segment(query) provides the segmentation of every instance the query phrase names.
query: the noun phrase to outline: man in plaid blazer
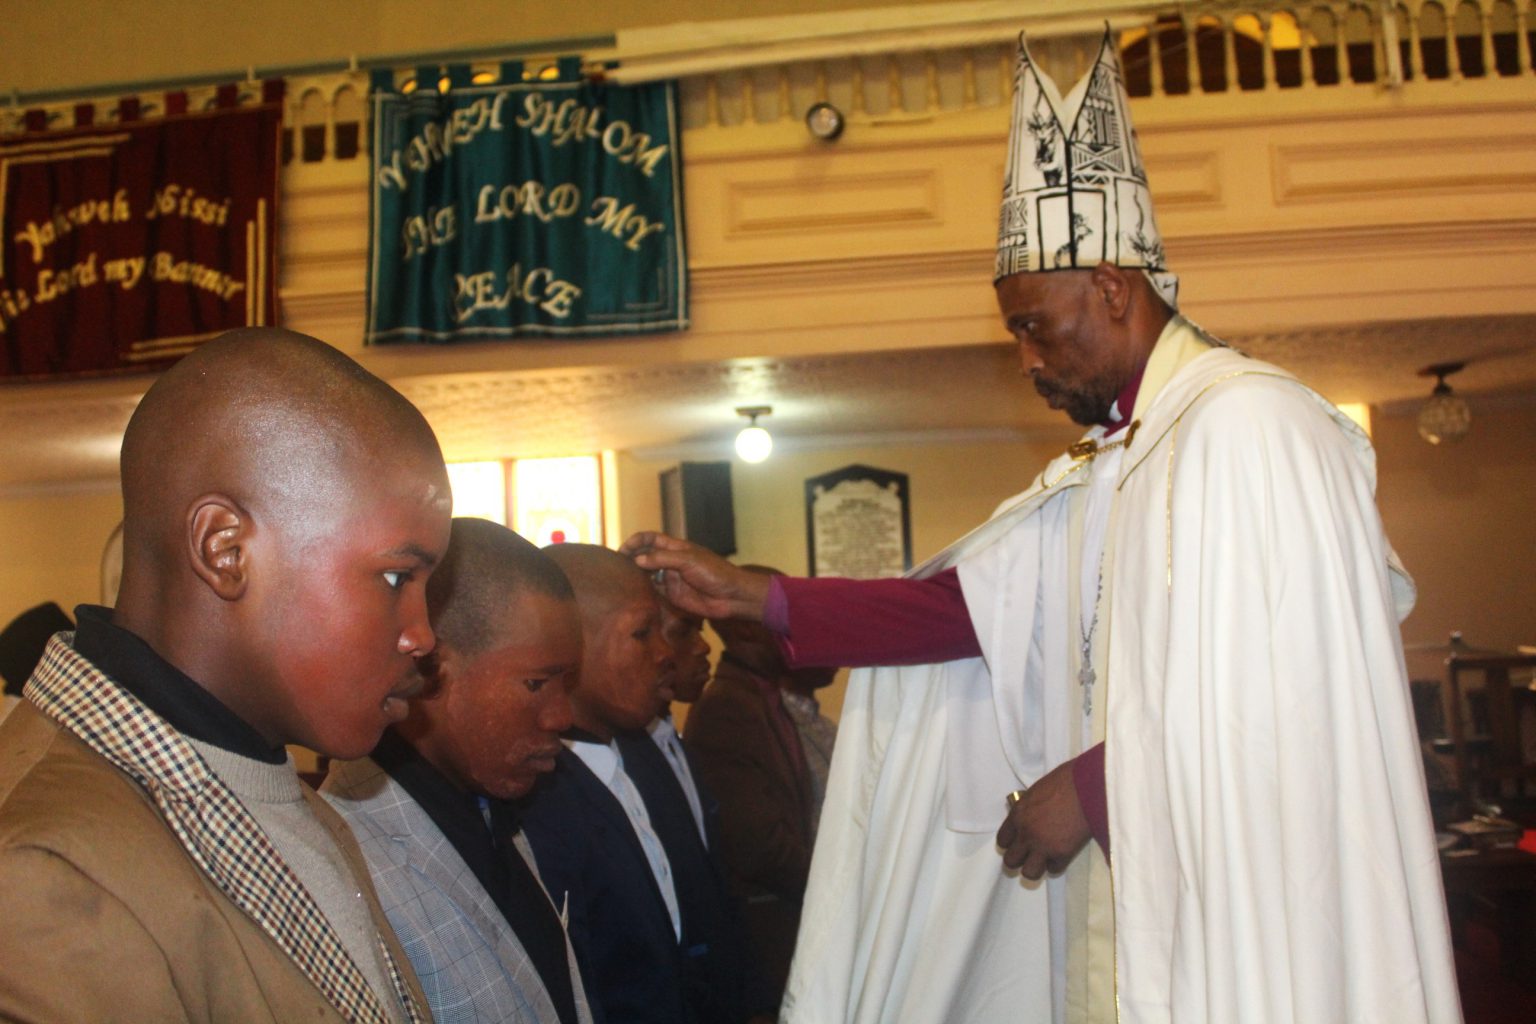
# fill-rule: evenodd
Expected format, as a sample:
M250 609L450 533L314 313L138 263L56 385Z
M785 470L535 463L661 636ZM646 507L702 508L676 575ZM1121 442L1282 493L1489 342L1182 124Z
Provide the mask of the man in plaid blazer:
M580 628L569 583L549 558L513 532L488 520L455 518L448 553L428 584L428 603L439 645L425 666L432 684L413 701L410 718L389 730L370 758L334 764L322 791L351 826L366 856L383 908L412 961L437 1021L527 1024L591 1024L592 1016L563 921L543 887L509 801L527 791L538 775L552 768L561 732L572 723L567 688L580 659Z

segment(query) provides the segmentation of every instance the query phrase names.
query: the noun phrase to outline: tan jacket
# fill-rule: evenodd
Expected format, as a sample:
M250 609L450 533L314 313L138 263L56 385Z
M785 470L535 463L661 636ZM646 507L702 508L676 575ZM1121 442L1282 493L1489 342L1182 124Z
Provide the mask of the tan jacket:
M337 1022L345 1019L265 931L232 902L195 863L139 784L25 701L0 726L0 1020L94 1022ZM316 795L307 794L313 811L331 830L364 888L374 920L419 1006L427 1004L369 884L367 866L345 823Z

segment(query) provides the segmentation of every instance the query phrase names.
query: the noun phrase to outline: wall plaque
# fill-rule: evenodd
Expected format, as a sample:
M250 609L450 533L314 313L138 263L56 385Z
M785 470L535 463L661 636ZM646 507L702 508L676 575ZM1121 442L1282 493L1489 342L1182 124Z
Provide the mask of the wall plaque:
M912 565L909 486L908 475L860 465L851 465L806 480L805 493L810 575L868 579L901 576Z

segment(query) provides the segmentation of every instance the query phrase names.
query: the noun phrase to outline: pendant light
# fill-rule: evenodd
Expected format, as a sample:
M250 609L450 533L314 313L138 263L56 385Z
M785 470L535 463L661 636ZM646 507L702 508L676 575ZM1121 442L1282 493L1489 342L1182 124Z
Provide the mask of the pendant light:
M1430 365L1419 371L1420 376L1435 376L1436 383L1429 398L1421 409L1418 418L1418 432L1425 441L1433 445L1460 441L1470 430L1471 412L1464 399L1454 393L1445 378L1465 368L1465 362L1448 362Z
M736 453L747 463L761 463L769 457L773 444L772 438L768 431L757 424L757 417L771 414L772 406L737 407L736 414L749 418L749 424L738 433L735 442Z

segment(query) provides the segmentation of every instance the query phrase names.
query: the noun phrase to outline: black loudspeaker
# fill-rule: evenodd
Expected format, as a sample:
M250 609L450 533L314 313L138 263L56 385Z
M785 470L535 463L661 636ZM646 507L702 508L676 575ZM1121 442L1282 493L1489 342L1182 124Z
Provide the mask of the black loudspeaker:
M693 542L723 556L729 556L737 552L729 461L699 463L686 462L660 473L662 515L664 532Z

